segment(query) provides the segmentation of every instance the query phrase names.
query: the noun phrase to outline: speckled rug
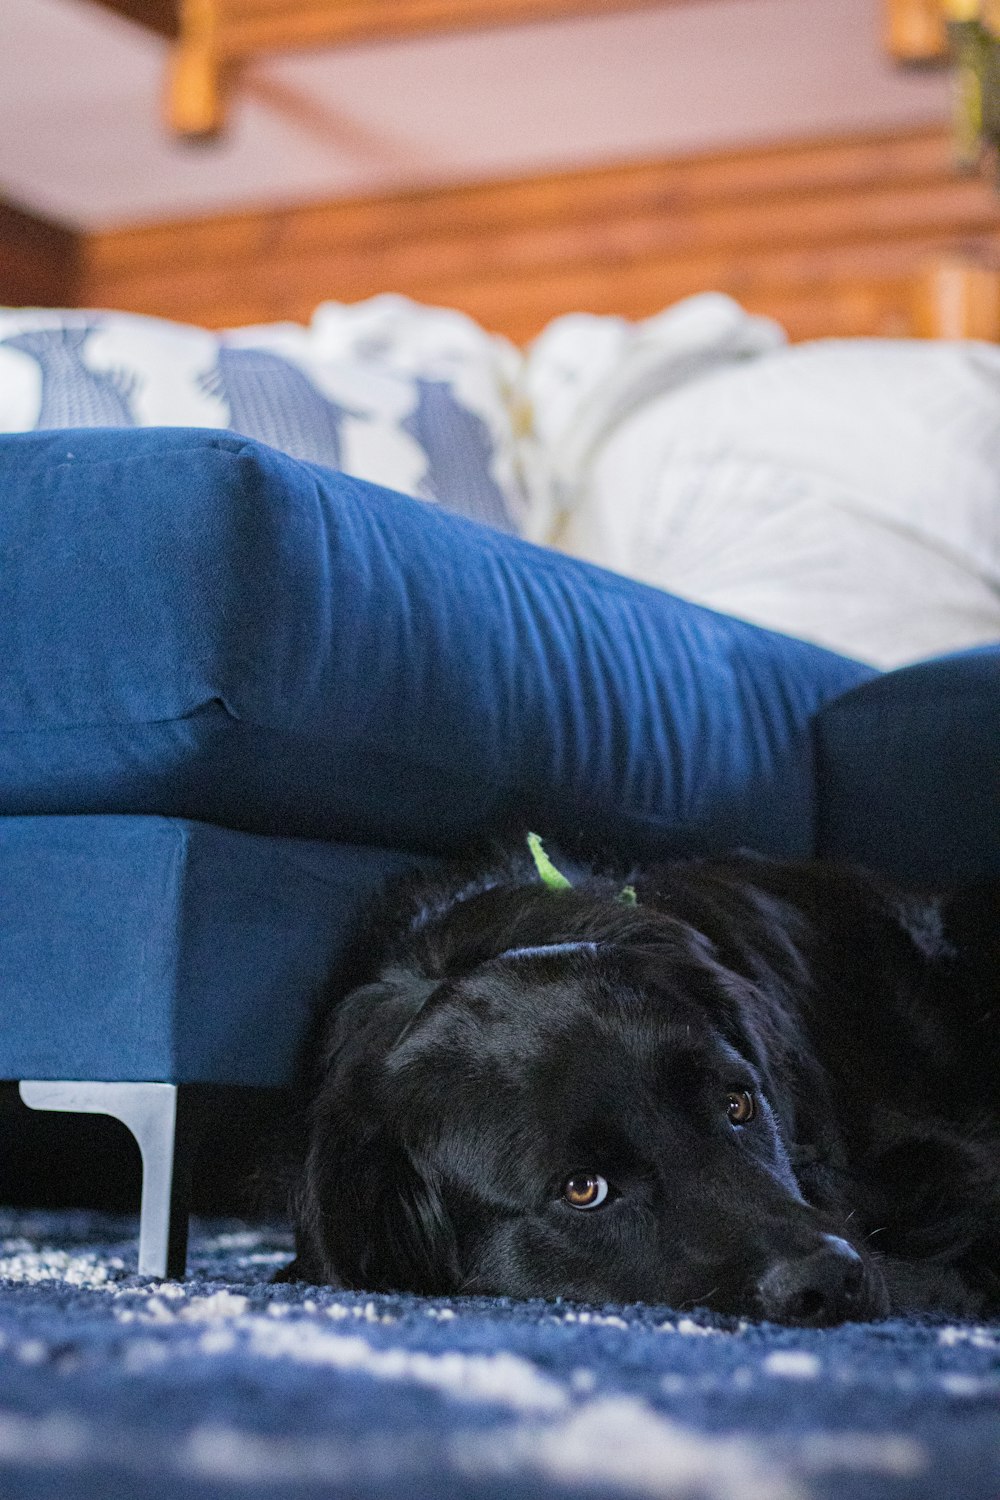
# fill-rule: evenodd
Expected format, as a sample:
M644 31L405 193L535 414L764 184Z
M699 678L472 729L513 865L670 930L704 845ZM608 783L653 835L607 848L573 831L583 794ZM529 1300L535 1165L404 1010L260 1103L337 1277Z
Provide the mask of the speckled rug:
M158 1283L136 1277L133 1221L76 1212L33 1214L0 1211L0 1497L4 1500L180 1500L348 1497L352 1500L587 1500L647 1497L687 1500L996 1500L1000 1493L1000 1327L905 1321L823 1331L786 1330L652 1308L592 1309L556 1304L361 1296L268 1283L291 1249L284 1232L219 1222L196 1223L187 1283Z

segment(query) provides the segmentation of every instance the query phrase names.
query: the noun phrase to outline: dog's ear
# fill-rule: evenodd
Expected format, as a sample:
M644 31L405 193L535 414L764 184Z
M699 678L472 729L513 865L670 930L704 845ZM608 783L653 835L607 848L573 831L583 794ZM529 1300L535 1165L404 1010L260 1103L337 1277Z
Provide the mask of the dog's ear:
M455 1236L437 1183L417 1168L401 1131L399 1112L390 1096L386 1057L426 1000L427 985L399 974L348 996L335 1022L324 1062L324 1076L312 1108L304 1169L292 1201L297 1243L296 1276L353 1289L439 1293L454 1289L459 1277Z
M313 1130L305 1172L295 1199L299 1277L356 1290L442 1293L452 1291L460 1279L454 1233L442 1201L439 1186L415 1168L406 1148L383 1116L376 1116L361 1090L350 1088L326 1101Z

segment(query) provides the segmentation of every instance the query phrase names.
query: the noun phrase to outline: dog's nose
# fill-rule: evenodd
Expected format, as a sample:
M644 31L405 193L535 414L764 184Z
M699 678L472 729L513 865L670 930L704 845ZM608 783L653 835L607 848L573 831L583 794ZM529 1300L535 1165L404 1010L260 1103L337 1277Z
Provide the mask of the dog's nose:
M757 1297L763 1316L772 1321L812 1326L824 1326L865 1316L863 1308L864 1267L860 1256L844 1239L824 1234L820 1248L804 1256L780 1261L772 1265L757 1284Z

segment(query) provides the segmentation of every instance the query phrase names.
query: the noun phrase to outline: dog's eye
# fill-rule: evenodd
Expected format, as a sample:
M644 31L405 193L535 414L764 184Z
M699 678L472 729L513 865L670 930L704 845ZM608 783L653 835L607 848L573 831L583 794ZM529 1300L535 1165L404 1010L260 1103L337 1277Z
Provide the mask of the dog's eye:
M727 1096L727 1113L730 1122L735 1125L744 1125L754 1118L755 1112L755 1104L753 1096L749 1091L744 1090L736 1092L730 1092Z
M608 1182L600 1175L589 1173L576 1173L565 1181L562 1188L562 1197L573 1208L585 1210L596 1208L602 1204L608 1196L609 1188Z

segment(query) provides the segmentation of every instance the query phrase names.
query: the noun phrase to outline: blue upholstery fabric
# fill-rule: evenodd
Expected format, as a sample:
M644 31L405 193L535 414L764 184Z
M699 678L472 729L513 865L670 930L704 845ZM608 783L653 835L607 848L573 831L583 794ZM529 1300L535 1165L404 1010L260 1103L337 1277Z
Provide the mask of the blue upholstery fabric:
M251 836L204 825L152 817L0 818L0 865L4 897L0 929L0 989L4 1020L0 1030L0 1078L66 1078L280 1085L290 1077L318 988L335 969L366 899L387 877L409 866L406 857L378 850Z
M815 836L810 721L823 703L871 677L870 669L272 450L229 433L146 429L42 432L0 438L0 536L4 597L0 627L0 814L134 812L200 819L248 831L447 852L490 829L529 824L555 839L579 838L645 855L744 844L777 853L810 853Z
M906 880L953 884L1000 874L1000 645L961 653L890 673L865 685L826 707L818 719L819 853L827 857L856 860Z

